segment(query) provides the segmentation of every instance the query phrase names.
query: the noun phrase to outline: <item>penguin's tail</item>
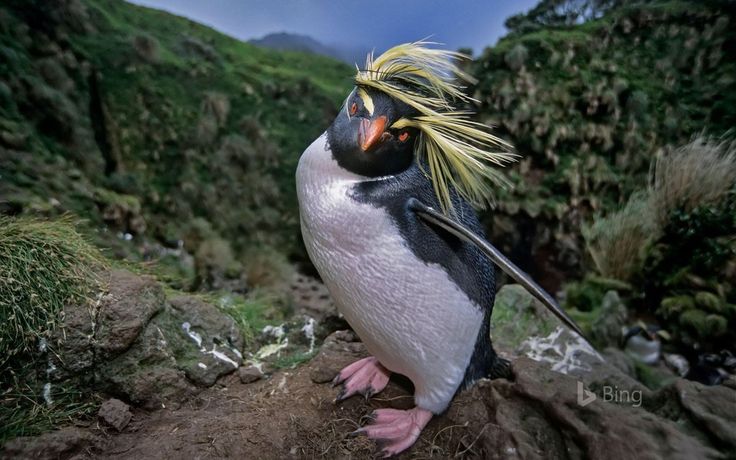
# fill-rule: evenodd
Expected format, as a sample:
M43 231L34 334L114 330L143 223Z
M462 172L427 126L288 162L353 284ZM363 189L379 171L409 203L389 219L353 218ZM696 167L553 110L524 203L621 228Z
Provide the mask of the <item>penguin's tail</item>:
M510 361L499 356L495 355L494 359L491 365L489 376L490 379L504 378L510 381L512 376L511 363Z

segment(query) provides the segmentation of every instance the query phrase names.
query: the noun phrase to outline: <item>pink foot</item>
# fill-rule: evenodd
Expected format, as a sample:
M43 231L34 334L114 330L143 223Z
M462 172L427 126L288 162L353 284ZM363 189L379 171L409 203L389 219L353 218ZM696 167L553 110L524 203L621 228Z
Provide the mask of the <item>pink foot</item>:
M427 425L433 414L427 410L416 407L410 410L378 409L373 412L371 424L359 429L355 432L365 434L371 439L375 440L383 446L382 451L385 457L393 456L411 447L418 438L423 428Z
M337 403L357 393L361 393L367 398L383 390L386 386L389 380L390 372L380 364L376 358L372 357L368 357L360 360L346 367L337 375L333 381L333 385L343 383L343 387L336 399Z

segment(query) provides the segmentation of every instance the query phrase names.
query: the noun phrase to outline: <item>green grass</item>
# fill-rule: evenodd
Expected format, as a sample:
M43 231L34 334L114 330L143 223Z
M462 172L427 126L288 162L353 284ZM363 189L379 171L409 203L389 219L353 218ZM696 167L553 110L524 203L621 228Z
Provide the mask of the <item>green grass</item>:
M271 363L274 369L292 369L310 360L315 356L316 356L319 350L316 349L311 352L300 352L292 354L285 354L279 357Z
M285 316L283 301L283 297L273 293L266 289L255 289L244 295L225 293L214 293L202 294L205 299L233 318L239 327L244 338L246 349L253 345L256 337L265 326L281 323Z
M71 219L67 218L54 221L46 221L33 219L0 217L0 366L31 352L37 347L40 338L45 337L58 325L61 313L67 303L86 303L101 285L96 271L105 265L102 255L77 232Z
M61 425L87 418L93 415L98 408L100 403L99 398L78 390L74 386L66 385L52 385L49 393L51 404L44 401L42 384L31 386L28 382L28 372L20 374L25 378L17 377L14 382L7 387L3 387L3 392L0 397L0 445L11 439L21 436L33 436L57 428Z

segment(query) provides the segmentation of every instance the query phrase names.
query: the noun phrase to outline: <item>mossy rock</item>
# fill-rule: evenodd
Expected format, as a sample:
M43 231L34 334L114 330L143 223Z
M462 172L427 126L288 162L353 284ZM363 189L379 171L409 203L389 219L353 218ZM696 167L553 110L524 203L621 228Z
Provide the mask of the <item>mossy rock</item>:
M491 320L491 336L493 341L505 348L516 349L531 336L547 336L559 325L559 321L537 300L521 285L512 284L504 286L497 292Z
M594 315L590 324L590 338L600 349L610 346L616 346L621 336L621 331L627 319L628 312L617 291L611 289L605 295L599 308L592 311Z

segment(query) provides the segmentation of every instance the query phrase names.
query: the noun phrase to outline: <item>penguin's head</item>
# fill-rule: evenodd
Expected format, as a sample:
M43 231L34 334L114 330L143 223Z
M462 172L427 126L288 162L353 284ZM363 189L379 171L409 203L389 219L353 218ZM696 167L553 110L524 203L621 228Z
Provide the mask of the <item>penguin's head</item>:
M341 167L356 174L369 177L377 177L397 174L408 168L414 161L415 144L420 133L418 129L410 126L402 126L401 120L407 120L419 114L416 109L379 91L356 87L350 94L333 123L327 130L328 138L333 157Z
M452 209L451 193L456 192L471 203L482 207L493 198L493 183L503 185L508 183L495 168L515 159L508 144L488 132L488 127L470 118L472 114L461 106L477 102L466 95L461 81L475 81L456 65L456 61L468 58L460 53L431 48L425 41L394 46L376 59L371 53L367 58L365 68L359 69L355 78L356 87L349 95L340 113L327 131L329 144L334 158L342 168L363 176L378 177L397 174L406 169L417 159L420 166L431 180L442 210L447 213Z

